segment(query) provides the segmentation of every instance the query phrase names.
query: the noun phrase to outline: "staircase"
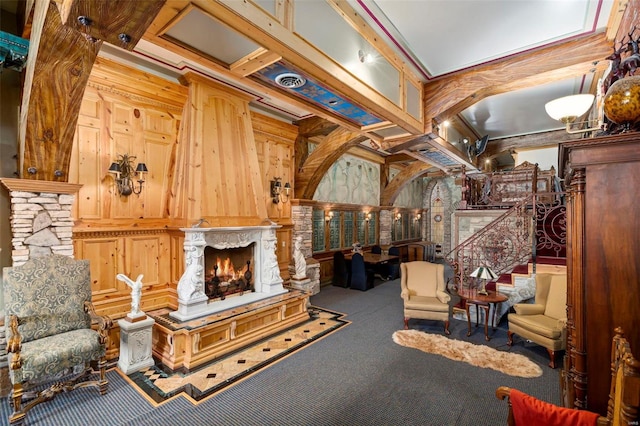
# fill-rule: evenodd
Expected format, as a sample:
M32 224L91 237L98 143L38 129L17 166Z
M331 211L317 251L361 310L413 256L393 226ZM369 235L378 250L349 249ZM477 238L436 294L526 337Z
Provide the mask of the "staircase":
M550 205L542 202L536 202L535 227L533 249L527 263L515 265L510 272L501 274L496 282L498 285L515 286L515 280L519 278L526 278L535 273L566 273L566 206L560 203Z
M562 203L563 193L534 193L524 198L480 231L453 249L446 257L454 271L455 286L462 286L468 282L470 273L479 266L488 266L499 275L496 285L514 286L517 277L529 277L531 273L560 272L566 267L566 207ZM548 200L555 200L551 204Z

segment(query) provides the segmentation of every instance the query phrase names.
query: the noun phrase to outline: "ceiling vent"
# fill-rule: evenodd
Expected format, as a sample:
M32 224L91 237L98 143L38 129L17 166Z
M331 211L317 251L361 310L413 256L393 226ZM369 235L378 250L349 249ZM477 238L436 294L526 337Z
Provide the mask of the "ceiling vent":
M294 73L282 73L275 77L275 82L282 87L290 89L293 89L301 87L306 83L306 79L299 75Z

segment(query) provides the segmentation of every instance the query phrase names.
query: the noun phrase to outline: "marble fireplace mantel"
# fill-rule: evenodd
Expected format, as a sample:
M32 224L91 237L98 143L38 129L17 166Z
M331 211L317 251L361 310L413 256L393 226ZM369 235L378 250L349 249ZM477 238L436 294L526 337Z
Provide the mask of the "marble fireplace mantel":
M168 315L178 320L184 321L254 302L288 292L284 289L276 254L277 240L275 231L280 225L269 225L267 226L232 227L201 228L197 227L185 228L180 228L185 234L184 246L185 260L185 270L179 281L177 289L179 306L177 311L172 312ZM204 251L207 246L217 249L225 249L250 246L254 242L252 272L255 291L238 296L229 297L224 300L210 301L205 292L205 264Z

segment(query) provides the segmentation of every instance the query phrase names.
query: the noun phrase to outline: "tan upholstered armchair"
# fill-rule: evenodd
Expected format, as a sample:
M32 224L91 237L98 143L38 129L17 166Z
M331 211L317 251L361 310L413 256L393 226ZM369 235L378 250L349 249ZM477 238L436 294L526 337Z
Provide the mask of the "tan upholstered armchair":
M408 330L408 322L409 318L445 321L445 334L450 334L449 328L450 296L446 291L446 286L444 276L444 265L423 261L415 261L411 262L401 263L401 296L404 301L404 328Z
M9 418L11 424L21 424L28 411L39 403L49 400L61 392L89 386L97 387L102 395L106 393L108 384L105 376L107 331L112 324L109 318L96 316L91 301L91 288L89 260L75 260L67 256L51 255L30 260L21 266L3 268L3 280L5 300L5 322L10 380L13 386L11 400L13 411ZM49 387L39 392L23 392L27 388L49 382ZM92 367L99 369L99 377L87 380L94 372ZM92 319L96 321L98 331L91 329ZM52 380L61 380L65 381L51 384Z
M567 279L566 274L536 274L535 304L514 304L515 312L508 315L509 330L508 335L508 344L513 345L513 335L517 334L523 338L530 340L546 348L551 359L549 366L555 369L555 355L557 351L564 350L566 346L566 327L567 313L566 309L567 289Z

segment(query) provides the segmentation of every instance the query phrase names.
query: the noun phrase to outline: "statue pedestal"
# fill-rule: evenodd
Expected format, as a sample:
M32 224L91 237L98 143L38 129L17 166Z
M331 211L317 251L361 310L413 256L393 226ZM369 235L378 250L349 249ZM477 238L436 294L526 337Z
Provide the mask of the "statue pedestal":
M127 375L144 368L154 365L154 361L152 355L152 330L155 320L143 314L132 317L128 316L124 319L118 320L120 331L120 352L119 359L117 367Z
M307 262L306 268L307 276L301 279L294 277L295 269L291 264L289 267L290 276L291 276L289 285L293 288L305 291L311 295L319 294L320 290L320 270L319 272L320 265L317 260L310 258Z

